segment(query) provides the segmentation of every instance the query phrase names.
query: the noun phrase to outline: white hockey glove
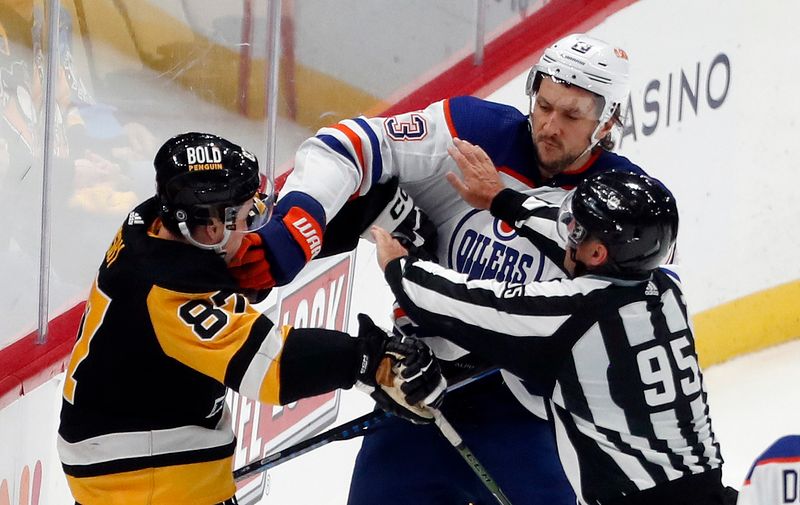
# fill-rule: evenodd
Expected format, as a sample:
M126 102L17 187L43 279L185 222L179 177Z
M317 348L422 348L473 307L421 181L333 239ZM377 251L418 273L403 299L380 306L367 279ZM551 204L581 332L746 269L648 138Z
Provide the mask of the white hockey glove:
M426 345L419 340L412 337L401 337L389 334L374 324L368 316L359 313L359 350L361 355L357 374L356 387L369 394L376 402L381 409L419 424L433 422L433 415L426 407L437 407L441 404L447 384L439 369L439 365Z

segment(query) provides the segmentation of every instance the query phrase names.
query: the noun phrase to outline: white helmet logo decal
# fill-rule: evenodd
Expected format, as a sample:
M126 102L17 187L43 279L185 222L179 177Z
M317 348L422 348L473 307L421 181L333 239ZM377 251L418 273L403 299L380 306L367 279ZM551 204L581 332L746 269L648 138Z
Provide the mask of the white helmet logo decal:
M217 146L190 146L186 148L187 163L189 171L206 170L220 170L224 168L222 161L222 152Z
M572 50L576 51L582 54L586 54L592 47L592 45L584 41L578 41L572 46Z

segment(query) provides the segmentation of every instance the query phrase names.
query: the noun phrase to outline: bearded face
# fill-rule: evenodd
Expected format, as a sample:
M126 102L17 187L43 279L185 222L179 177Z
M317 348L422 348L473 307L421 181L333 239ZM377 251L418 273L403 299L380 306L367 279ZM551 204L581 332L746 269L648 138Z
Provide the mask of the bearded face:
M578 168L586 160L580 159L592 142L591 136L598 124L598 119L602 104L598 108L598 97L590 92L578 87L555 82L551 79L543 78L531 110L532 133L539 160L541 174L548 179L568 169Z

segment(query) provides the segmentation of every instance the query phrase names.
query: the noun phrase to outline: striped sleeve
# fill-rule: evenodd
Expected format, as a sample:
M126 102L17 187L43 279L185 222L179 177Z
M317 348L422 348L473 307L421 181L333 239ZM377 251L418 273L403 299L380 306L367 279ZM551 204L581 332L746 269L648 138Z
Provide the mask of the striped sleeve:
M447 148L453 141L447 99L430 105L426 109L387 117L358 117L341 121L332 126L320 129L315 136L304 141L296 153L294 167L282 189L272 220L259 231L264 243L272 274L279 286L291 281L307 263L320 252L326 227L349 201L365 196L377 185L396 177L401 185L430 179L443 177L447 170ZM356 237L365 230L356 230Z
M375 184L397 176L401 183L411 183L437 176L443 176L446 170L441 163L448 158L447 148L452 142L451 126L448 122L448 101L444 100L430 105L425 109L387 117L360 117L344 120L332 126L320 129L315 136L303 142L297 152L294 167L282 190L282 197L296 191L307 194L321 205L329 222L349 199L365 195Z
M468 350L524 379L539 382L551 382L560 363L581 332L575 330L575 324L581 322L574 315L586 302L587 290L592 291L608 286L607 282L599 280L585 280L586 286L570 281L555 281L523 285L491 280L468 280L466 276L432 263L406 258L402 258L389 264L386 270L386 278L400 304L417 323Z
M504 221L513 227L523 236L529 240L549 259L565 273L567 273L563 265L565 253L565 243L557 234L557 220L560 206L563 199L568 193L561 188L543 188L535 190L535 194L531 196L506 188L497 195L491 203L490 211L492 215Z

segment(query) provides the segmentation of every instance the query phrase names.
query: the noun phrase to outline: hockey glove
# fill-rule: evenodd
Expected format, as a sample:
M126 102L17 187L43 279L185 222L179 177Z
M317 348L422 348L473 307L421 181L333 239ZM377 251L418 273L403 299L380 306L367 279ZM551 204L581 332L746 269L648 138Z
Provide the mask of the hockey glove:
M391 233L392 237L396 239L409 251L410 255L426 261L438 261L436 253L438 238L437 230L434 224L428 217L419 207L414 206L406 217Z
M438 236L436 227L424 211L415 205L411 197L398 186L393 197L388 204L361 236L369 241L374 242L370 232L371 226L378 226L386 230L406 248L412 256L425 260L436 261L436 255Z
M266 258L263 243L260 235L256 233L247 233L242 240L242 244L228 264L229 270L236 279L240 287L249 292L262 293L276 285L272 276L270 266Z
M411 336L423 342L433 353L436 357L443 375L449 385L455 385L479 375L492 368L491 364L478 357L445 338L429 334L412 320L396 301L394 301L392 318L394 323L393 334L400 336Z
M359 313L359 325L358 346L360 355L356 386L371 395L381 409L419 424L433 422L433 418L427 406L438 407L441 403L446 387L446 383L440 372L438 364L427 347L420 341L411 337L399 337L388 334L374 324L368 316Z

